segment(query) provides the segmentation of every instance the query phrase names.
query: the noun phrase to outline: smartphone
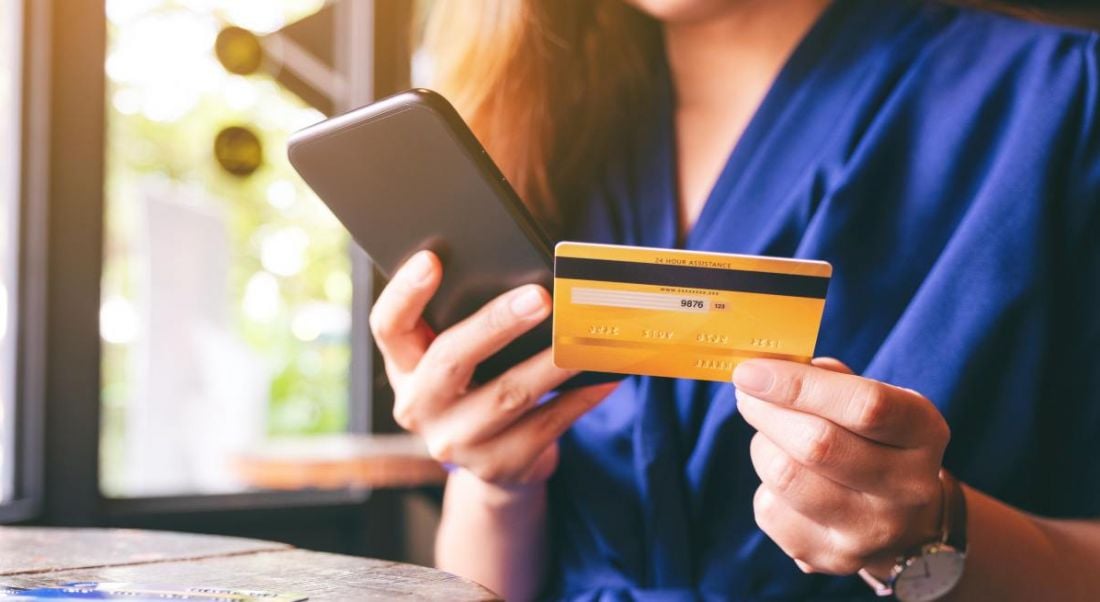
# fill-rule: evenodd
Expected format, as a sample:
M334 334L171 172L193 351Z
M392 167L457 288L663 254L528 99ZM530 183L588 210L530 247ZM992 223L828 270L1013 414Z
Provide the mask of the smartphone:
M387 279L409 256L422 249L434 250L443 263L443 278L439 289L428 305L424 316L430 327L440 332L469 316L497 295L523 284L538 283L550 290L553 280L552 242L455 110L441 95L426 89L412 89L296 132L289 141L288 153L291 164L340 221ZM474 376L482 383L522 360L552 345L549 319L480 365Z

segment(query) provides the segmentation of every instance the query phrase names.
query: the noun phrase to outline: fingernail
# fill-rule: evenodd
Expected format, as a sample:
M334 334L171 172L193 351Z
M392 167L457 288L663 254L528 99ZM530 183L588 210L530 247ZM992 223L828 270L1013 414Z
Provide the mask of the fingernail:
M752 362L743 362L736 367L733 376L733 382L739 389L749 393L764 393L771 389L774 379L774 377L770 369Z
M537 287L530 286L517 293L510 301L509 306L512 313L518 317L531 317L542 312L545 306L545 302L543 296Z
M404 269L405 276L411 284L418 285L422 284L430 278L433 266L428 253L425 251L420 251L413 256L408 262Z

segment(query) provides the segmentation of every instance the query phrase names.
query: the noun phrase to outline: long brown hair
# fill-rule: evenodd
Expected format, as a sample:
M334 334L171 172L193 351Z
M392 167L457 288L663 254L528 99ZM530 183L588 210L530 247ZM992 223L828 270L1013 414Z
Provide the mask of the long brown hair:
M619 0L437 0L428 20L424 46L433 68L430 84L453 103L530 208L554 229L561 227L600 171L611 147L652 96L654 68L660 56L660 29L656 22Z

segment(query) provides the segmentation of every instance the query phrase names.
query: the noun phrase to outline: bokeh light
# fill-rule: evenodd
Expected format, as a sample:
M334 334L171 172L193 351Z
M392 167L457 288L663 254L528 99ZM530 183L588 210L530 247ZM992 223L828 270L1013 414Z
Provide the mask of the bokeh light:
M214 57L214 42L221 29L235 25L263 35L320 9L323 0L106 0L110 39L106 68L109 90L106 232L100 325L103 340L101 454L101 488L111 496L233 491L236 486L225 469L233 449L260 435L297 435L343 431L347 423L351 286L348 238L340 224L292 170L283 151L290 133L324 118L265 74L232 75ZM158 471L153 455L133 453L152 432L149 425L174 425L176 408L160 405L151 390L165 382L186 383L187 391L170 388L191 417L219 411L218 427L164 451L188 470ZM236 125L246 126L263 146L262 163L254 170L232 177L212 155L216 134ZM164 332L181 338L165 344ZM180 356L165 360L166 348Z
M244 313L250 320L260 323L271 323L279 314L283 305L280 294L278 281L270 272L261 271L256 273L249 279L242 302Z
M115 296L102 301L99 319L101 336L106 342L114 344L125 344L132 343L137 338L139 326L139 319L132 303L124 298Z

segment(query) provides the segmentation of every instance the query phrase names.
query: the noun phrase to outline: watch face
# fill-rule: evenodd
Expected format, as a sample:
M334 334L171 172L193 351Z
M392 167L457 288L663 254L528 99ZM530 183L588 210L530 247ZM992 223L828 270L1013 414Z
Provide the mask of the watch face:
M937 599L949 592L959 581L963 572L965 556L949 547L935 546L925 549L923 554L911 560L895 579L893 586L895 596L900 600L906 602L923 602Z

